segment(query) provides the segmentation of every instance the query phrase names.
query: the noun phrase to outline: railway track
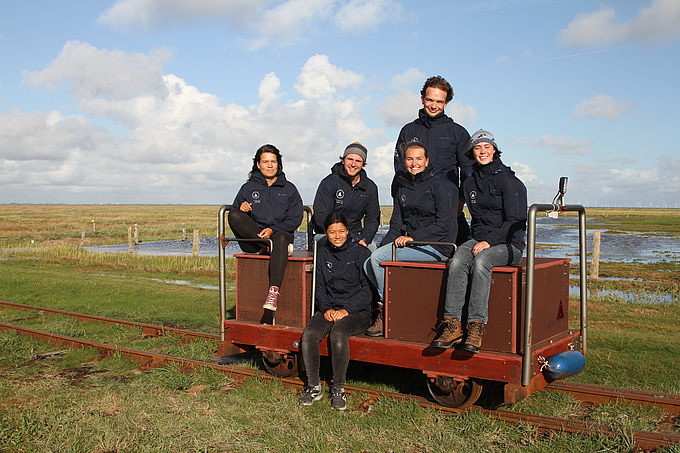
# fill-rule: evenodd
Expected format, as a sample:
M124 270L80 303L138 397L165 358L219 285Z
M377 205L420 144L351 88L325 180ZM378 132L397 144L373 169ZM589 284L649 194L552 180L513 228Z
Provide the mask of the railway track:
M274 377L264 371L144 351L80 339L6 323L0 323L0 332L16 332L21 335L38 339L54 345L76 349L83 348L93 348L105 356L116 353L139 364L145 369L175 364L188 369L207 367L223 372L233 377L258 377L268 379L278 379L292 386L302 387L302 380ZM653 451L659 448L680 445L680 433L661 433L633 430L624 430L608 426L550 417L532 415L503 410L489 410L476 407L470 410L479 411L495 419L511 423L523 423L533 427L537 432L558 431L589 435L598 434L613 437L625 437L635 442L635 451ZM568 393L580 401L599 403L618 402L622 401L661 407L666 413L676 416L680 415L680 396L650 392L605 387L588 384L556 381L547 388ZM141 329L144 334L151 336L167 335L166 334L183 336L193 339L205 338L219 340L219 336L209 334L77 313L0 301L0 307L27 310L36 310L41 312L73 317L82 321L111 323ZM466 410L444 407L421 397L358 387L346 386L348 392L362 392L369 395L369 401L384 397L402 400L413 400L423 407L428 407L451 413L460 413Z

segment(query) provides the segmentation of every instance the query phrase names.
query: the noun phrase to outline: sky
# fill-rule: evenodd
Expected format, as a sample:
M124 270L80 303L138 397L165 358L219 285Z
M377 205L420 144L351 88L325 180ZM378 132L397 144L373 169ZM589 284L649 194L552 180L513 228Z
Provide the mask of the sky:
M419 92L427 76L442 75L453 85L455 95L445 112L472 133L481 128L493 132L504 160L527 186L529 203L551 203L562 175L570 178L565 202L587 206L680 207L680 0L439 0L69 0L0 0L0 203L230 204L251 168L255 150L268 142L281 149L286 177L297 186L306 205L312 203L316 188L349 143L360 141L369 149L366 171L380 189L380 204L392 205L389 193L394 145L401 127L415 118L421 105Z

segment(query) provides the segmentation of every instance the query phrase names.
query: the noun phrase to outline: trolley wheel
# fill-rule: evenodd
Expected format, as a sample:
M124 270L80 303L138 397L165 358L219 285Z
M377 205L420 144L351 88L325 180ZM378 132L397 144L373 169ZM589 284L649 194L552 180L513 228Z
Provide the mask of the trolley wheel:
M299 361L297 353L282 354L274 351L263 351L263 363L266 370L272 375L285 378L298 376L299 370Z
M428 378L428 389L435 401L443 406L455 408L466 408L474 404L481 394L483 388L482 381L477 379L471 378L461 382L457 381L450 377L446 376L438 376L435 378Z

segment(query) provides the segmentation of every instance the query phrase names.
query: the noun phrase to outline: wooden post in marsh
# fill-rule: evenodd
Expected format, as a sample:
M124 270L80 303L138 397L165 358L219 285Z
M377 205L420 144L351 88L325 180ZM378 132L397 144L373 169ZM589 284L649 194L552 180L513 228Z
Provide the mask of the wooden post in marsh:
M94 219L93 218L92 223L93 232L96 232L96 223Z
M133 253L132 233L132 227L130 226L128 226L128 249L129 253Z
M85 242L85 238L86 234L84 227L81 231L81 235L80 246L83 246Z
M186 225L184 222L182 225L182 241L186 241L187 240L186 229Z
M138 245L139 243L139 237L138 224L134 224L134 241L135 245Z
M200 230L196 229L192 231L194 232L193 233L192 252L193 256L198 256L199 244L200 244L199 231Z
M593 232L593 245L591 261L591 271L590 278L595 280L599 280L599 268L600 256L601 234L600 230Z

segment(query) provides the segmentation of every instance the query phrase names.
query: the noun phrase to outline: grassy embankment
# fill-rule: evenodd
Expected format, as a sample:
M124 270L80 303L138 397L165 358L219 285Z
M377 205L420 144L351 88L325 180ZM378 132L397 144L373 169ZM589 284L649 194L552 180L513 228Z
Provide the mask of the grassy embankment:
M52 346L4 333L0 338L0 451L138 452L143 451L490 451L555 452L630 451L630 443L599 438L561 435L542 437L523 426L507 426L473 413L451 417L403 403L381 400L367 413L358 410L363 395L352 395L348 413L339 414L329 411L327 398L307 409L295 406L296 393L278 383L253 379L238 387L228 376L202 371L188 376L173 368L141 372L136 365L115 357L103 361L90 351L72 351L37 359L36 353L55 351ZM95 218L97 231L87 235L99 243L126 243L128 225L138 223L143 238L179 239L182 223L214 237L217 207L163 206L0 206L0 240L6 248L28 248L2 252L0 264L0 299L3 300L212 332L218 331L217 291L196 286L217 284L217 259L197 257L152 257L84 252L79 246L82 228L91 229ZM590 348L586 370L572 379L586 382L668 392L680 394L677 377L680 373L680 329L675 321L680 315L679 303L656 305L625 303L612 297L590 300ZM0 320L65 334L137 348L208 359L212 345L180 345L172 338L147 339L138 331L95 325L26 311L0 310ZM572 415L615 426L648 429L667 421L662 413L623 405L598 406L585 411L555 392L539 392L514 408L551 415ZM636 211L617 217L605 210L597 220L606 219L619 230L677 234L679 217ZM652 265L604 263L600 272L620 276L633 275L663 283L667 291L678 291L677 261ZM424 379L416 373L385 371L353 364L349 373L356 383L416 391ZM193 286L173 284L165 281L189 281Z

